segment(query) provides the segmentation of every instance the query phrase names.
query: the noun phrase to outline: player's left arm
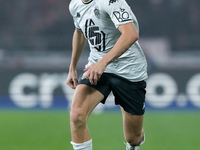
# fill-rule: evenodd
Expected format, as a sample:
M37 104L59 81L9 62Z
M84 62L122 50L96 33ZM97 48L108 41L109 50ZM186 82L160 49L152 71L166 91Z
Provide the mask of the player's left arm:
M113 61L119 57L125 52L139 39L139 35L133 23L132 22L130 23L124 24L119 26L118 28L121 33L121 35L118 40L114 46L100 61L100 63L102 63L107 66L109 63Z
M100 78L102 73L104 72L107 65L119 57L130 48L130 46L136 42L138 40L139 36L139 35L133 23L131 21L130 23L124 24L119 26L118 28L121 33L121 35L116 43L112 49L98 62L86 68L85 71L87 71L86 78L90 80L91 84L97 84L97 82Z

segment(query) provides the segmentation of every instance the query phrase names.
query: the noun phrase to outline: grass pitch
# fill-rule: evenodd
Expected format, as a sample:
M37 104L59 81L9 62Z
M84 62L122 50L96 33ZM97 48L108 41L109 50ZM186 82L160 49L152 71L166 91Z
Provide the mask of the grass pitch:
M69 113L65 112L14 112L2 111L0 114L0 150L73 150L70 141ZM200 113L146 113L144 123L144 127L146 134L146 141L144 145L139 148L142 150L189 150L187 149L196 150L200 150ZM93 141L93 150L125 150L124 140L122 126L122 118L120 113L105 113L101 114L93 114L90 118L88 123Z

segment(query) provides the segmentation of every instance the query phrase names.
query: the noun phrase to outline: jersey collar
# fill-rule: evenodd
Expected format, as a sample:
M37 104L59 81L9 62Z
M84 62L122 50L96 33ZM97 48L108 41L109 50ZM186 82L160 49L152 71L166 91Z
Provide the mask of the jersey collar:
M83 0L81 1L85 4L88 4L92 2L94 0L91 0L87 2L84 2Z

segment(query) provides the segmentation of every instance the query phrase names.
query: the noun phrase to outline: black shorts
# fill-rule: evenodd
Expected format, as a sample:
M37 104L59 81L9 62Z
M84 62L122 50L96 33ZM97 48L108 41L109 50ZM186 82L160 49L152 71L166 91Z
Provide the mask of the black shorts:
M123 107L125 111L135 115L143 115L145 111L145 96L146 92L145 88L146 88L146 81L132 82L127 79L117 75L110 73L103 73L100 79L97 84L98 85L91 85L91 84L88 79L80 79L82 80L78 83L81 84L85 84L96 89L104 95L104 99L102 101L103 105L104 104L107 98L111 91L112 91L115 98L115 104Z

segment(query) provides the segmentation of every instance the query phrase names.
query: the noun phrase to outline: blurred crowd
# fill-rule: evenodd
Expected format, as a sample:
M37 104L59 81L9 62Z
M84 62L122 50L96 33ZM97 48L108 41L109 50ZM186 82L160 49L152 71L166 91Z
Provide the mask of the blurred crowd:
M68 22L71 22L71 17L68 11L68 0L36 0L32 1L24 0L19 0L21 1L15 0L10 1L4 0L0 0L0 48L8 50L35 50L56 49L60 49L65 48L67 44L66 39L68 32L68 27L67 29Z
M171 42L171 46L173 50L181 51L184 50L200 50L200 42L198 41L200 38L200 0L189 0L191 1L185 0L135 0L132 5L132 7L138 17L140 23L141 31L141 36L156 37L166 37Z
M36 0L32 1L22 0L0 0L0 49L15 51L23 50L26 51L30 50L34 51L43 50L63 50L70 49L71 45L71 39L74 28L72 18L69 12L68 7L70 0ZM140 24L140 37L165 37L170 41L172 50L176 51L189 50L193 49L198 50L200 49L200 42L198 41L200 38L200 1L198 0L127 0L138 19Z

